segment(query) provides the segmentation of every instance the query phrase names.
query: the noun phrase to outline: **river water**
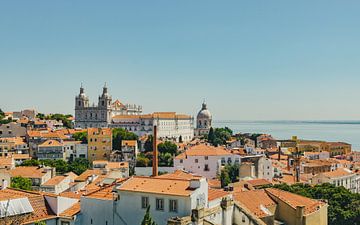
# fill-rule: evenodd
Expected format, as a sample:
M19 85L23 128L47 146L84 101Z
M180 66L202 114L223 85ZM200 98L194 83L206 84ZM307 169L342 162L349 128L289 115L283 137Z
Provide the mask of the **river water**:
M289 139L294 135L301 139L321 140L328 141L340 141L352 144L353 150L360 151L360 121L246 121L224 120L213 121L213 127L228 127L236 133L240 132L243 133L265 133L270 134L277 139Z

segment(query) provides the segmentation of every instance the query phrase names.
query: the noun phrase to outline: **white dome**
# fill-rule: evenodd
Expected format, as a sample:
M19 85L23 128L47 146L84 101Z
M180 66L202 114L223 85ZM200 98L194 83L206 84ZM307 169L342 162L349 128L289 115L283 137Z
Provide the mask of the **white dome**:
M212 116L210 112L207 108L206 104L204 103L203 102L202 108L199 112L197 116L198 119L211 119L212 117Z

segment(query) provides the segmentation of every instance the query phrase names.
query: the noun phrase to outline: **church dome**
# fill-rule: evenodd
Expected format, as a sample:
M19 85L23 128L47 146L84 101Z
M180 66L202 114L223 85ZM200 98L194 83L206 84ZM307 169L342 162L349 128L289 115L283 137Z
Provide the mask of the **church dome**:
M204 103L202 104L202 108L199 112L197 116L198 119L211 119L212 117L212 116L210 112L207 108L207 107L206 103Z

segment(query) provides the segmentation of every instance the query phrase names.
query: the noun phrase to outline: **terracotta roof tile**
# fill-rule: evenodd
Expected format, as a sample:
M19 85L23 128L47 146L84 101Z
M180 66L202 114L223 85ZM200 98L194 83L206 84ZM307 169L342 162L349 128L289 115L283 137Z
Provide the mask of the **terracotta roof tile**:
M312 199L299 195L278 189L273 188L269 188L265 190L276 202L276 198L277 198L286 203L293 208L296 209L297 206L305 206L305 215L312 213L316 211L322 206L327 204L321 201ZM276 197L275 199L273 198Z
M72 206L60 214L61 217L72 217L80 212L81 207L80 206L80 202L78 202L76 203Z
M177 170L172 173L165 174L158 176L157 177L157 178L164 179L172 179L187 180L189 181L193 179L199 179L202 177L200 176L194 175L190 173L181 170Z
M208 191L208 201L213 201L213 200L225 197L231 195L231 194L225 191L218 189L213 189L209 188Z
M48 180L48 181L41 185L42 186L54 186L59 184L67 177L63 176L56 176L52 178Z
M185 180L173 179L169 179L149 177L132 177L121 185L117 190L124 191L136 192L153 193L167 195L188 196L193 192L189 189L190 181Z
M350 175L353 173L350 170L342 168L338 168L338 169L333 171L321 173L325 176L329 178L334 178L346 176Z
M187 156L217 156L228 155L232 155L231 152L227 151L225 148L221 147L215 147L204 144L200 144L192 147L191 147L183 153L177 156L176 159L184 159L186 155Z
M243 204L244 206L258 217L260 218L265 217L270 215L264 210L261 208L263 207L267 208L276 205L276 203L273 199L268 196L264 189L261 190L243 191L238 191L233 193L234 199L239 202Z
M45 168L33 167L27 167L19 166L9 171L10 175L13 177L19 176L27 178L39 178L43 177L46 173L46 169Z
M0 196L9 195L17 196L22 197L26 197L28 198L30 203L34 210L29 216L25 216L23 221L21 222L24 224L28 224L36 221L40 221L46 219L54 218L56 217L55 213L51 210L44 197L41 193L37 192L27 191L18 190L9 188L4 190L0 190Z

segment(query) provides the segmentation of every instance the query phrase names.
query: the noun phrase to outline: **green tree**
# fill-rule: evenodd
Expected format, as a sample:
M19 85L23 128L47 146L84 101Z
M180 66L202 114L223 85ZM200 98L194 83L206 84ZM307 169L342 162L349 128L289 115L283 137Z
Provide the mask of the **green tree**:
M74 133L72 137L77 141L81 141L82 144L86 144L88 143L87 136L87 131L82 131L84 132L80 132Z
M227 164L224 169L224 170L228 175L230 179L231 182L233 183L238 181L239 179L239 164L235 164L237 163L233 164Z
M5 114L2 110L1 108L0 111L0 120L2 120L5 116Z
M11 178L11 187L14 188L25 190L32 190L32 183L31 179L22 177L20 176L15 177Z
M226 144L226 141L230 140L233 133L233 131L227 127L223 128L214 128L216 129L210 128L210 130L208 136L208 142L215 146L223 145Z
M172 154L168 153L160 153L159 156L159 166L172 167L173 165L173 158Z
M42 120L46 119L45 118L45 114L41 113L39 113L35 116L38 118Z
M224 168L221 172L220 176L221 186L222 188L228 186L228 184L232 183L231 182L231 180L228 173Z
M20 165L23 166L39 166L40 164L40 162L39 161L34 159L29 159L31 160L26 160Z
M144 146L145 152L149 152L153 151L153 136L151 135L150 134L144 144Z
M128 131L123 128L115 128L112 130L113 140L113 149L120 150L121 150L121 144L122 140L138 140L138 136L135 133L131 132Z
M177 145L172 142L168 141L165 141L165 142L158 144L158 151L161 153L169 153L173 155L177 153Z
M156 224L151 217L150 212L150 206L149 204L146 210L146 212L141 223L141 225L156 225Z
M207 136L207 138L209 143L213 143L215 139L215 136L213 127L211 127Z
M81 174L91 167L90 163L87 159L83 158L77 158L69 164L69 168L68 170L75 173L75 174L79 175Z
M150 161L151 160L141 153L139 154L138 155L136 161L136 166L139 167L147 167L149 165Z
M38 221L33 224L35 225L46 225L46 222L44 221Z

